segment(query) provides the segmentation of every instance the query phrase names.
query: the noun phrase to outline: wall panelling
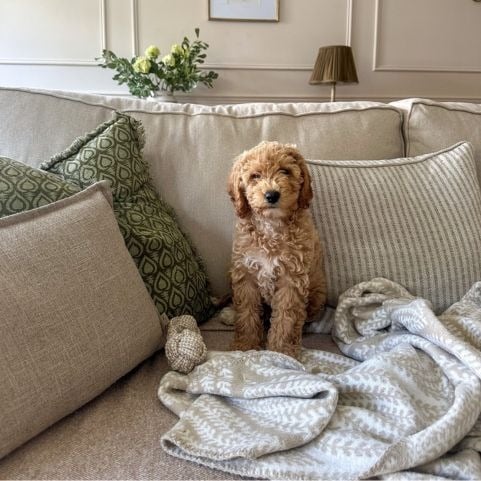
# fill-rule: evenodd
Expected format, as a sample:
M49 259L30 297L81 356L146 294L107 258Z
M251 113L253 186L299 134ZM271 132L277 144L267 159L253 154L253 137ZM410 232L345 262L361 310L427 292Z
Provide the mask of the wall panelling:
M334 44L352 44L360 82L356 85L340 85L337 91L339 100L371 99L382 100L419 96L444 99L481 101L481 3L465 0L280 0L280 21L275 23L208 21L207 0L0 0L0 85L106 93L116 95L127 92L110 79L114 72L98 68L95 61L103 48L110 48L120 55L129 57L156 43L165 55L173 42L180 42L184 34L192 38L196 27L200 28L202 39L210 44L206 67L217 70L220 75L213 90L199 87L194 93L182 96L182 100L208 103L254 101L328 101L329 87L308 85L308 80L319 46Z

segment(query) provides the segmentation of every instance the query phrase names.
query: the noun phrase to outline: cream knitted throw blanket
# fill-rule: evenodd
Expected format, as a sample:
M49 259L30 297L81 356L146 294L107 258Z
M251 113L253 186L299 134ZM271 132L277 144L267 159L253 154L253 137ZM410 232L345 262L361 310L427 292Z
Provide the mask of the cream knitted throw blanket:
M300 362L280 354L269 352L228 353L210 352L206 362L187 375L171 372L162 379L158 393L160 400L179 416L179 422L161 438L162 447L170 454L228 472L256 478L283 479L353 479L379 477L383 479L412 479L432 475L455 479L481 479L481 423L478 419L481 409L481 282L476 283L464 297L439 317L434 316L427 301L414 298L399 285L384 279L375 279L352 287L341 297L334 321L333 335L345 356L320 351L304 350Z

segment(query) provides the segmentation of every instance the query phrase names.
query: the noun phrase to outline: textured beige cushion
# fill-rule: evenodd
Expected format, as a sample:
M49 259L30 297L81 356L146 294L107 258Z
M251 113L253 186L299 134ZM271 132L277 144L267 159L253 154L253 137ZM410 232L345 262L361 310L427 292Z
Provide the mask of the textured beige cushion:
M111 195L107 183L99 183L77 194L49 205L0 219L0 457L96 396L161 346L164 339L158 313L125 246L111 207Z
M297 144L305 157L321 159L380 159L404 156L401 111L391 106L375 102L301 103L272 104L266 103L208 106L188 104L168 104L132 98L112 98L82 94L42 93L0 88L0 111L2 115L2 135L0 139L0 151L3 155L35 165L69 145L72 139L93 129L102 122L110 118L112 109L122 110L142 121L146 135L144 158L150 165L150 170L156 190L175 210L181 230L188 235L204 262L214 294L223 295L229 290L228 277L234 222L234 211L226 193L226 182L234 158L244 150L252 147L263 140L275 140ZM31 142L25 142L25 131L36 138L35 152L30 151Z
M325 248L329 305L336 305L338 296L356 283L378 277L384 277L401 284L413 294L430 300L436 312L442 311L462 296L474 282L481 279L481 193L476 179L471 145L462 143L443 151L418 157L375 161L309 161L309 168L312 174L314 189L313 214Z
M391 104L405 111L405 121L404 128L406 143L406 155L413 156L428 153L442 149L461 141L468 141L473 145L478 177L481 183L481 104L454 102L440 102L424 99L405 99Z

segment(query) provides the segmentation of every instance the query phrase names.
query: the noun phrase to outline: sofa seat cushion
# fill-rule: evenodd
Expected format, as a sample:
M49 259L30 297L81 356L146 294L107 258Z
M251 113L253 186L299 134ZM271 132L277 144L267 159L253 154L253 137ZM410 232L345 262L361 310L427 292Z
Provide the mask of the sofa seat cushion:
M360 282L368 281L376 277L383 277L401 284L414 295L430 300L437 314L461 298L473 283L481 279L481 251L479 247L481 236L481 196L476 177L472 148L469 143L461 143L442 151L417 157L372 161L308 161L314 187L313 215L326 255L326 270L329 304L335 307L339 296L347 289Z
M146 361L111 387L102 395L18 449L0 462L0 479L191 479L245 479L238 476L214 470L169 456L160 447L160 437L177 423L177 417L161 404L157 396L160 379L169 370L163 350ZM231 341L232 331L201 331L209 350L225 350ZM330 337L316 334L306 334L304 338L304 345L309 348L321 349L340 353Z
M207 320L213 313L208 287L207 277L200 260L178 226L173 209L162 200L154 189L150 179L149 168L143 158L144 132L140 122L127 115L115 113L113 119L102 124L91 132L74 140L71 146L42 164L42 168L79 187L84 188L100 180L106 180L112 189L115 213L126 244L160 313L165 313L169 318L184 314L191 314L200 322Z
M106 183L98 183L84 191L45 206L0 218L0 458L58 420L92 399L162 346L165 340L159 315L125 246L112 210L110 189Z

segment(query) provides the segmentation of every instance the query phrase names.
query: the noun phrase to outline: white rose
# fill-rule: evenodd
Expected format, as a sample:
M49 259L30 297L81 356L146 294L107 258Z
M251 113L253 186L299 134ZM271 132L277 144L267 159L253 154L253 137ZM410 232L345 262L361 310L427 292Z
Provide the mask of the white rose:
M175 61L174 57L170 54L167 54L167 55L163 57L162 61L165 65L173 67L175 63Z

